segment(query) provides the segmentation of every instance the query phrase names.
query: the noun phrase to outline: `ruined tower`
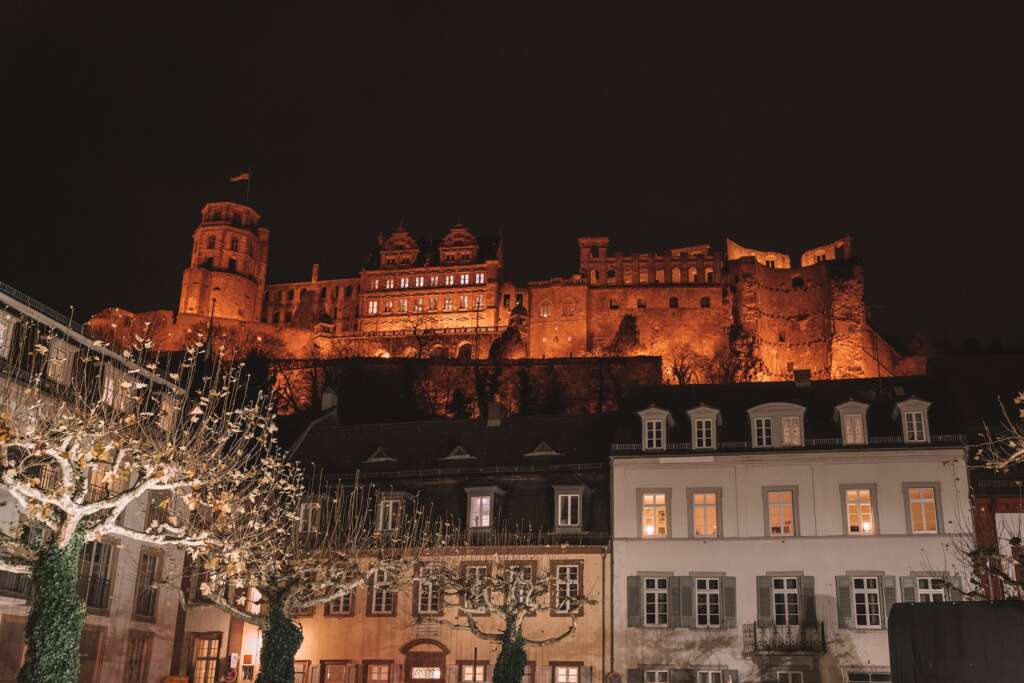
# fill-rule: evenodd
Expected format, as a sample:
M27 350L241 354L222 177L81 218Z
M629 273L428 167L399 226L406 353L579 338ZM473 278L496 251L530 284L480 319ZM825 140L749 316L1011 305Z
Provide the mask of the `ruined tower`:
M201 221L193 233L193 245L190 266L184 271L178 313L245 321L259 320L265 284L269 245L269 230L260 226L260 215L250 207L232 202L207 203L201 211Z

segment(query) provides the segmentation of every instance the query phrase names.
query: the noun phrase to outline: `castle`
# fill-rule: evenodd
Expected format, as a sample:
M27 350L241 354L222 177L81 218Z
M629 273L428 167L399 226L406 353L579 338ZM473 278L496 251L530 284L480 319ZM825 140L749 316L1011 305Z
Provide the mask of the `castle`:
M255 210L235 202L206 203L194 232L190 264L184 271L178 310L135 313L110 308L90 318L89 327L98 336L126 340L144 330L162 350L182 349L189 334L213 327L241 352L258 345L271 356L281 358L403 357L506 360L600 356L660 355L666 380L688 382L789 379L799 369L820 380L920 373L923 359L901 357L868 324L863 294L863 270L849 236L804 252L796 263L787 254L749 249L727 239L724 253L706 244L671 248L661 252L628 254L611 250L608 237L580 237L578 272L522 285L505 279L501 238L477 236L466 225L454 225L438 242L417 241L403 225L379 237L375 261L352 278L320 279L316 264L308 282L266 283L270 233Z

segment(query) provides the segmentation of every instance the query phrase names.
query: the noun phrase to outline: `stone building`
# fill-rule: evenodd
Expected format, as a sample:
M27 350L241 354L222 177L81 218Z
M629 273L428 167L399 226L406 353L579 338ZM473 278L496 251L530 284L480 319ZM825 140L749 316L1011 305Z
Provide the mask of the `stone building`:
M505 278L501 238L475 235L467 225L455 225L437 242L418 241L403 225L378 238L378 249L371 264L349 277L322 280L315 264L309 282L267 284L269 233L253 209L230 201L206 204L193 235L192 259L184 274L177 315L165 310L134 314L117 309L100 312L89 323L99 336L132 336L145 324L162 349L181 349L189 333L208 326L231 331L242 354L259 340L274 340L273 356L296 358L380 357L531 358L614 355L660 355L667 381L698 382L790 379L794 370L809 370L815 379L903 375L923 371L921 358L901 358L868 324L864 296L864 275L850 236L804 252L794 266L787 254L749 249L727 239L724 253L707 244L628 254L612 250L608 237L580 237L577 272L520 285Z

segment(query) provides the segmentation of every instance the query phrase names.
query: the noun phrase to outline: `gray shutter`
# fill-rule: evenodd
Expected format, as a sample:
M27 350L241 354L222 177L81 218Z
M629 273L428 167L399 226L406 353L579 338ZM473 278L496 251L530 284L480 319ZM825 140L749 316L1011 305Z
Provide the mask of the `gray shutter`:
M627 674L627 683L643 683L644 678L642 669L628 669Z
M696 671L689 669L670 669L670 683L696 683Z
M679 628L681 625L681 617L680 594L681 590L680 577L676 576L671 576L668 580L668 626L671 628Z
M815 588L815 577L811 576L802 576L800 579L800 587L802 623L806 625L815 625L817 622Z
M730 629L735 628L737 623L736 586L736 577L725 576L722 580L722 624L724 628Z
M772 586L771 577L767 576L756 576L756 582L757 604L757 621L759 625L766 626L774 624L774 617L772 603Z
M836 592L837 604L838 624L840 628L853 628L853 623L851 599L851 582L849 576L836 576Z
M581 676L582 683L592 683L592 675L593 667L589 666L583 666L582 669L582 678Z
M391 675L391 679L392 683L400 683L404 680L403 673L403 669L402 665L394 662L393 661L390 667Z
M629 576L627 579L627 627L641 627L643 623L641 583L641 576Z
M724 683L740 683L740 679L739 677L738 670L728 670L723 674Z
M961 601L967 599L963 592L962 581L962 577L959 575L952 575L947 578L947 583L949 587L948 594L948 599L952 601Z
M911 603L916 602L916 579L912 576L901 576L900 578L901 596L902 602Z
M362 683L362 680L360 676L360 664L352 664L348 673L348 683Z
M458 665L448 665L447 670L447 683L458 683Z
M686 628L692 628L694 625L694 578L689 576L680 577L680 626Z
M882 595L884 608L882 626L886 629L890 611L894 605L898 602L897 577L890 575L886 575L882 577Z

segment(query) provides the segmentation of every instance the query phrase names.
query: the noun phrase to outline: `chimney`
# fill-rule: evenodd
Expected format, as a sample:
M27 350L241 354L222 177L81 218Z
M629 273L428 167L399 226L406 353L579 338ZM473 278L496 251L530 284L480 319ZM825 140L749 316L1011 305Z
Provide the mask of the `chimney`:
M311 278L312 282L317 282L319 273L319 263L314 263L312 267L312 273Z
M795 386L799 388L807 388L811 386L811 371L808 369L794 369L793 372Z
M498 427L502 425L502 420L506 413L504 407L500 404L494 401L490 401L488 404L487 415L487 427Z

